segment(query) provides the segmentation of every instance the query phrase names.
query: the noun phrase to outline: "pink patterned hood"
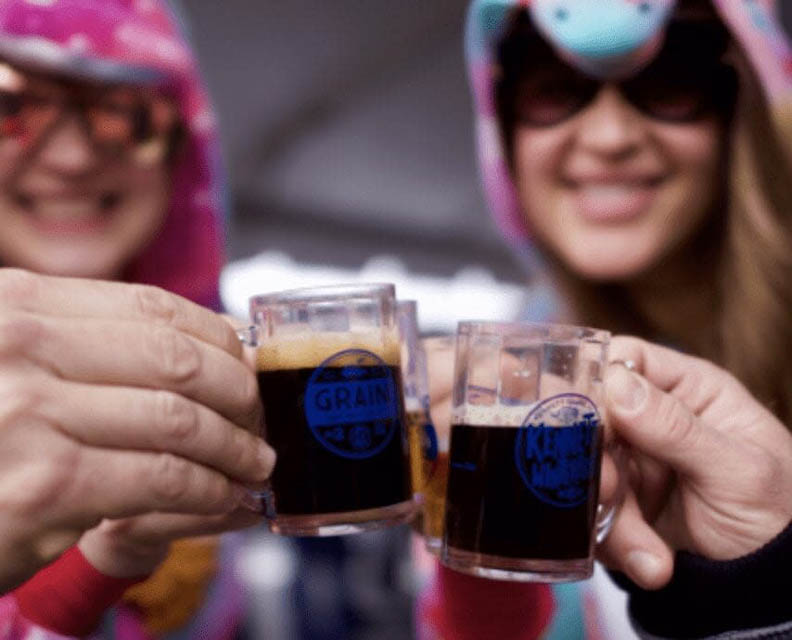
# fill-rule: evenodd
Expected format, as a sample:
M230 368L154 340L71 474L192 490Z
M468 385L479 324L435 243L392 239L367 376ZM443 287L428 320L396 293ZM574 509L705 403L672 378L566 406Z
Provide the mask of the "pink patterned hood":
M466 44L468 71L477 117L477 134L479 161L483 184L493 217L507 241L522 253L531 248L530 232L521 214L514 186L509 173L497 122L494 100L494 86L497 61L496 45L512 12L521 8L529 11L536 27L563 57L590 75L605 77L622 77L647 63L657 51L666 25L673 13L678 0L473 0L468 13ZM792 107L792 50L787 36L780 24L774 0L711 0L724 23L744 48L758 74L772 105L779 108Z
M224 216L219 178L219 157L214 118L189 47L181 34L177 20L162 0L0 0L0 55L14 61L63 74L97 80L148 84L154 82L176 98L187 133L186 145L173 175L173 189L167 220L157 239L129 268L126 279L161 286L202 304L216 308L219 304L217 282L224 259Z

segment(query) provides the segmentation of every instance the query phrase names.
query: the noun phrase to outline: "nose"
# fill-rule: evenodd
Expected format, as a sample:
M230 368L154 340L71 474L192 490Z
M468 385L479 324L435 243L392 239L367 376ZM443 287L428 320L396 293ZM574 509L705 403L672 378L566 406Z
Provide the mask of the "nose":
M97 155L87 134L77 116L73 114L66 114L47 135L37 154L36 161L49 170L66 175L81 175L96 169Z
M578 144L584 149L594 154L611 159L618 159L629 156L637 150L645 139L646 131L643 116L628 103L615 86L605 84L599 92L592 103L579 115Z

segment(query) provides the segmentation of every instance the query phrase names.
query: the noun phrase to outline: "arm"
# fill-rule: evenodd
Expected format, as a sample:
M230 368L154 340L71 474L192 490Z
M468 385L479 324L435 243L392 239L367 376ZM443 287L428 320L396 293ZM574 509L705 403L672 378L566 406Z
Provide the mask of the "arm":
M617 580L630 594L630 617L639 631L657 637L677 637L681 631L686 636L701 638L711 637L728 630L734 630L732 638L792 637L792 630L790 594L792 590L792 522L780 535L753 553L730 561L712 561L698 555L682 552L676 554L674 575L666 587L657 591L642 590L623 576Z

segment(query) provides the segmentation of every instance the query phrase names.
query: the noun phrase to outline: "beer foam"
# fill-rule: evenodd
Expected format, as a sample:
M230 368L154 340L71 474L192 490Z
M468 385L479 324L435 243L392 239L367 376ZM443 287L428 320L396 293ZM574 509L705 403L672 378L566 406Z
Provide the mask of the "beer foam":
M455 407L452 414L452 424L461 424L496 427L517 428L522 426L531 411L538 403L523 406L505 405L499 403L491 405L473 405L469 404Z
M317 367L330 358L341 352L352 349L369 351L377 356L390 366L400 366L400 344L397 336L380 331L363 333L325 332L287 334L274 338L263 340L257 351L257 370L262 371L287 370ZM349 364L340 359L333 362L333 366L342 366L355 363L351 359Z

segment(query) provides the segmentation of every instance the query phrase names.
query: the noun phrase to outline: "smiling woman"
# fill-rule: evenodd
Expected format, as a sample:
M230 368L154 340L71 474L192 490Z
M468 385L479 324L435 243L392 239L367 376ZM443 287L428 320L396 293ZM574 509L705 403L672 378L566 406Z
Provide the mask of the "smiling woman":
M497 141L486 126L481 128L483 157L495 215L520 254L543 258L561 292L568 319L638 334L674 344L727 365L783 415L792 411L784 365L756 336L773 334L786 345L792 343L792 330L778 302L792 299L787 276L790 223L787 213L792 199L786 181L774 179L789 163L782 133L788 121L790 79L782 72L791 56L783 31L757 3L740 7L703 0L686 0L679 3L663 33L663 45L655 57L646 59L637 71L608 76L606 65L596 76L569 63L567 52L539 33L533 12L511 12L492 54L500 73L492 79L492 96L477 95L484 110L491 99L496 115ZM496 167L502 157L508 176L499 177Z
M49 274L110 279L120 278L125 266L148 244L164 222L170 197L171 167L167 160L175 154L179 128L174 104L155 90L126 86L102 86L28 71L7 62L0 63L0 127L4 135L0 142L0 170L4 187L0 193L0 223L5 231L0 239L0 255L5 264Z
M0 12L0 211L4 231L0 246L0 263L53 274L101 277L158 285L213 307L220 306L216 283L224 257L223 224L219 211L218 155L213 115L196 72L193 56L177 31L167 3L114 0L97 6L78 2L29 2L21 0L4 3Z
M604 281L637 277L667 258L678 246L697 233L721 197L725 129L734 103L734 75L721 61L729 34L716 23L697 25L678 22L668 27L662 52L641 73L620 83L603 83L566 64L538 34L527 14L518 17L499 51L504 77L497 87L498 104L524 218L542 242L568 268L581 277Z

